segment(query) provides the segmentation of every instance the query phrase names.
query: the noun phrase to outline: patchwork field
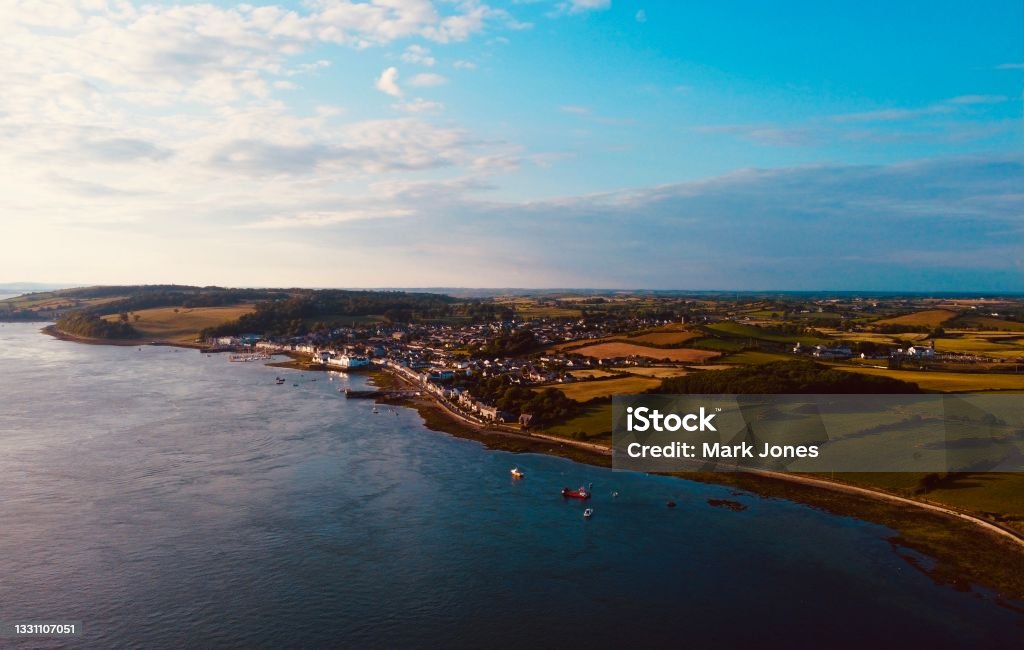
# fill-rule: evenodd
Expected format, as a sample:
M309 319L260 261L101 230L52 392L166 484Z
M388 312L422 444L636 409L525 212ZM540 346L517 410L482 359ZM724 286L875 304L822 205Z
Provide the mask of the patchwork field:
M233 306L221 307L206 307L193 309L165 307L140 310L132 313L129 322L147 339L155 339L179 342L192 342L202 329L236 319L242 315L253 311L252 303ZM117 320L118 315L108 315L103 318L110 321ZM136 315L140 318L135 320Z
M598 381L563 384L558 384L540 387L542 389L553 387L562 391L568 398L581 402L585 402L595 398L606 397L617 394L627 394L640 393L660 385L661 381L658 379L636 376Z
M874 322L878 325L894 325L920 327L937 327L943 323L959 315L953 311L942 309L934 309L932 310L926 310L892 318L884 319Z
M638 356L657 360L666 359L673 362L700 363L719 356L719 352L691 349L661 349L620 342L609 342L589 345L574 350L574 352L585 356L601 359L620 357Z

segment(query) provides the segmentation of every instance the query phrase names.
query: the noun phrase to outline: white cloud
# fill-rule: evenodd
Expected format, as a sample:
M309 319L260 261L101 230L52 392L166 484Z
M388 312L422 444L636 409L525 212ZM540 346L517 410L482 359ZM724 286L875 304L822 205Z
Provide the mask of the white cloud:
M320 227L353 221L384 218L398 218L412 216L414 211L406 209L356 209L354 210L306 212L276 215L267 219L242 226L249 229L274 229Z
M431 55L431 51L427 48L415 44L407 47L401 56L402 61L413 64L423 65L429 67L435 65L436 59Z
M462 70L472 70L477 69L478 65L473 62L465 60L455 60L452 65L455 69Z
M399 73L396 67L392 66L384 70L375 82L375 87L382 92L395 97L402 97L402 91L398 84Z
M415 75L409 79L409 85L415 87L429 87L442 85L448 82L447 78L441 75L434 73L421 73Z
M1024 70L1024 63L1006 63L995 66L997 70Z
M393 104L393 108L404 112L420 114L423 113L436 113L444 110L444 104L438 102L430 101L418 97L410 101Z
M636 12L635 17L636 22L643 23L647 22L647 17L646 13L644 9L641 9Z

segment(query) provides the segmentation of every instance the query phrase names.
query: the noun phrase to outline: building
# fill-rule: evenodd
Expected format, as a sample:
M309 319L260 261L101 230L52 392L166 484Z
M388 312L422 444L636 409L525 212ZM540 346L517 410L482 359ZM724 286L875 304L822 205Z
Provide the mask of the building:
M326 365L345 369L352 369L366 367L370 364L368 357L355 356L347 354L343 354L339 356L331 357L327 360Z

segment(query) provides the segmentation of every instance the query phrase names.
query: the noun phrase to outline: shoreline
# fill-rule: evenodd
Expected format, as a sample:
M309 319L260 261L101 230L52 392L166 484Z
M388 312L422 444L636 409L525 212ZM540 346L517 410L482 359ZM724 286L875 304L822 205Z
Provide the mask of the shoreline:
M40 328L41 332L54 338L61 340L89 345L108 345L122 347L160 346L173 347L178 347L186 349L203 349L202 344L162 339L101 339L77 336L59 329L52 323Z
M809 476L760 471L672 473L667 475L699 483L719 485L770 499L786 499L840 516L847 516L891 528L898 534L888 540L895 550L912 566L938 583L969 590L972 583L994 591L1001 596L1024 603L1024 573L1007 566L1006 555L1018 555L1024 562L1024 538L1016 532L958 510L877 490ZM381 403L416 409L427 429L479 442L488 448L519 453L535 453L559 456L575 462L611 468L611 450L607 446L537 433L520 433L489 428L468 420L445 406L431 396L423 394L415 398L377 399ZM61 340L92 345L118 345L123 346L162 345L198 350L201 346L168 341L124 341L82 338L62 332L52 324L40 331ZM396 386L419 388L386 368L372 368L369 373L370 382L382 390ZM321 371L325 369L302 362L301 355L291 355L289 361L269 363L264 365L307 371ZM929 569L899 553L899 548L924 553L937 562ZM1002 602L1005 606L1024 613L1020 606Z
M939 584L947 584L958 590L970 589L971 583L992 590L1002 597L1024 602L1024 574L1007 565L1007 555L1018 556L1024 563L1024 535L953 508L900 496L883 491L810 476L755 470L732 472L712 472L672 473L664 475L700 483L730 487L768 499L785 499L837 515L851 517L893 529L897 534L889 539L890 544L909 564ZM521 453L539 453L563 457L576 462L611 468L610 447L543 434L527 433L520 434L486 427L468 420L426 394L416 398L378 401L416 409L428 429L476 441L488 448ZM370 380L377 388L416 387L404 378L384 368L378 368ZM920 552L934 559L936 565L928 570L914 562L912 558L900 553L900 549ZM1009 607L1024 612L1019 606L1003 603Z

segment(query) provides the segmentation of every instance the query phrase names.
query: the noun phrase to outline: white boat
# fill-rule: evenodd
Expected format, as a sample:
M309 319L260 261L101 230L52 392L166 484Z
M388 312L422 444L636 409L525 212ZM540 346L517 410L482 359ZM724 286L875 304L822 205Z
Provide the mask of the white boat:
M587 519L591 518L593 514L593 509L588 507L584 510L583 515L584 518Z
M516 468L512 468L510 472L513 478L519 479L525 476L524 472L517 467Z

